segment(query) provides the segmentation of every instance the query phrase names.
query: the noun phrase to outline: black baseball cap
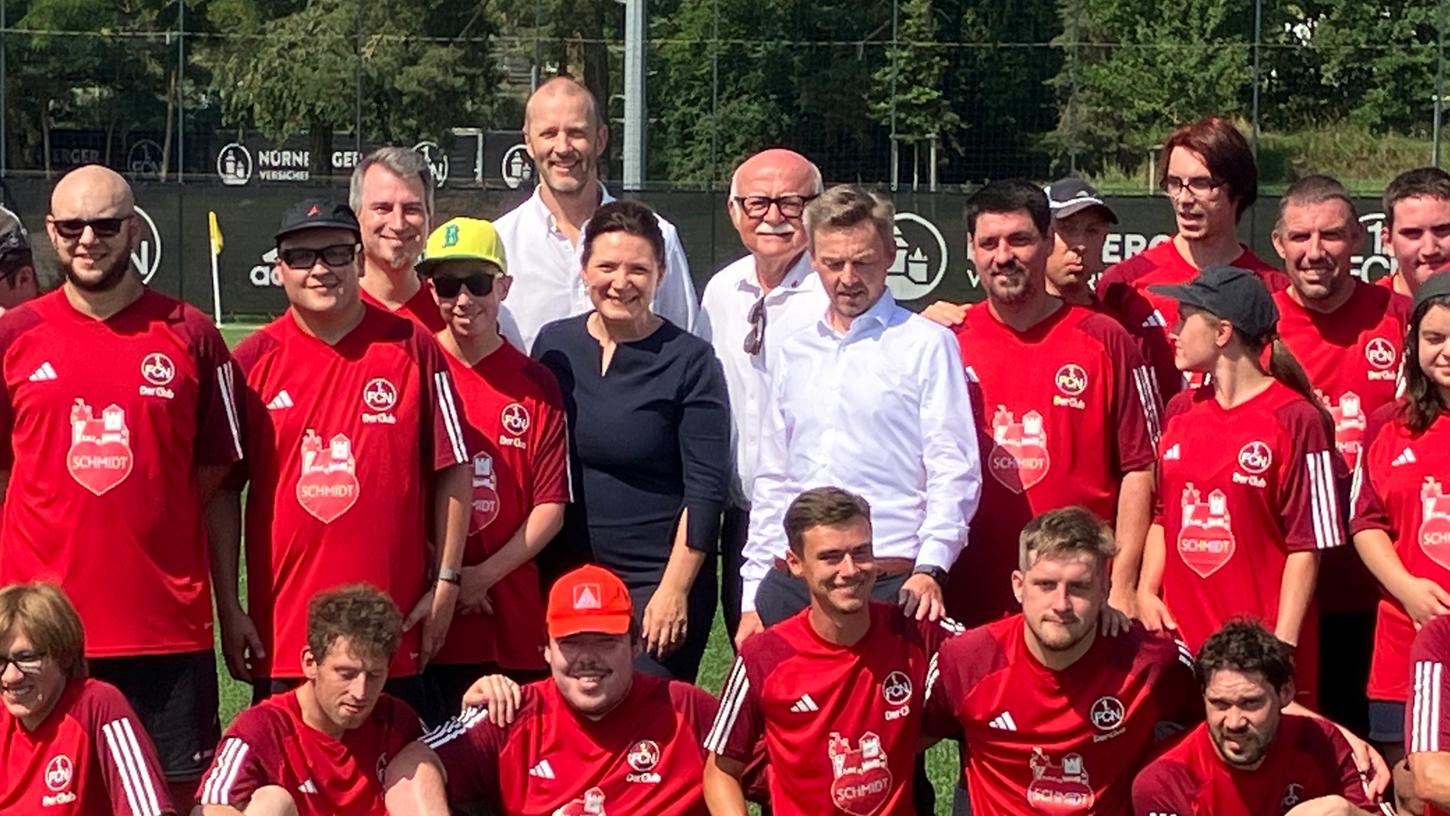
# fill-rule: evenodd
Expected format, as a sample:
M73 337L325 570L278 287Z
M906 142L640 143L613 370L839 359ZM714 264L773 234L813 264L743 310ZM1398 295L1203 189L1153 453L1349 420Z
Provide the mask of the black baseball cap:
M1097 190L1084 180L1068 177L1052 183L1045 191L1048 198L1053 219L1065 218L1094 207L1101 208L1111 223L1120 223L1116 213L1103 199Z
M15 213L8 209L0 206L0 265L13 259L22 257L29 258L31 249L27 232L19 218Z
M1275 332L1279 313L1267 288L1255 273L1241 268L1225 265L1204 267L1193 280L1181 285L1156 285L1148 287L1149 291L1176 300L1181 304L1196 307L1230 322L1250 340L1257 340Z
M1431 275L1417 290L1413 299L1412 312L1419 309L1425 302L1432 298L1450 296L1450 268L1446 268Z
M360 238L360 227L355 214L349 206L331 199L321 198L307 198L290 207L284 212L279 229L274 237L279 242L286 236L305 230L317 228L332 228L349 230Z

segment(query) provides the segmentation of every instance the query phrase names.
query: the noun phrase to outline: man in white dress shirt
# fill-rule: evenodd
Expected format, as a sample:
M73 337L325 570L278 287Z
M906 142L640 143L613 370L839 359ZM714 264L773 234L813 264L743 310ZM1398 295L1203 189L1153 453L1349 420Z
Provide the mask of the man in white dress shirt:
M523 133L527 152L533 160L540 183L530 198L494 222L505 247L514 280L505 309L516 325L526 353L540 330L547 323L589 311L592 307L582 278L579 242L588 221L599 206L614 199L599 181L598 168L608 141L608 127L600 115L597 101L579 81L562 75L544 82L527 101ZM659 222L666 241L667 269L654 298L653 310L686 331L693 329L698 306L686 258L675 227L662 217Z
M769 356L789 334L820 319L829 303L810 263L803 220L804 208L824 191L820 170L798 152L773 147L746 159L733 174L727 211L748 253L716 273L705 287L695 333L712 343L724 370L729 395L736 466L721 529L722 575L721 603L727 630L733 638L740 620L742 550L747 535L750 500L758 451L759 428L769 382Z
M889 201L857 186L836 186L808 205L804 219L813 264L830 304L817 322L787 337L772 355L769 396L761 428L743 576L743 610L737 644L808 605L807 588L782 568L785 546L782 517L790 501L805 489L831 484L865 497L872 505L873 539L878 578L872 595L900 602L905 614L934 619L942 614L942 583L965 543L981 488L980 461L960 354L951 332L898 306L886 287L886 272L895 255L894 208Z

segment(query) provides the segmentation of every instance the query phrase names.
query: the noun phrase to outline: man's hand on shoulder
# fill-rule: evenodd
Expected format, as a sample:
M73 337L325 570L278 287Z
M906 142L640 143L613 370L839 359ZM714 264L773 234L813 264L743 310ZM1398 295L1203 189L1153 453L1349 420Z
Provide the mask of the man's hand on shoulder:
M483 677L476 681L465 693L462 701L465 708L472 707L482 707L486 709L486 717L491 724L501 727L511 724L516 717L522 701L521 686L501 673Z
M936 301L921 312L921 316L941 325L949 328L959 325L964 322L968 306L964 304L956 304L945 301Z

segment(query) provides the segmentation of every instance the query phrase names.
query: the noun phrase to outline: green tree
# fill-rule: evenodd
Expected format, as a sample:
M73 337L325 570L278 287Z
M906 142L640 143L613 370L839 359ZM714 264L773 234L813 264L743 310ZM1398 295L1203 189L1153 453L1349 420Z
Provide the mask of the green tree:
M947 53L937 39L939 25L934 0L907 0L899 9L899 22L896 44L887 51L888 64L875 72L872 77L870 110L874 120L894 131L903 141L921 144L934 135L949 150L960 152L958 137L962 126L962 118L945 92L944 81L949 65Z

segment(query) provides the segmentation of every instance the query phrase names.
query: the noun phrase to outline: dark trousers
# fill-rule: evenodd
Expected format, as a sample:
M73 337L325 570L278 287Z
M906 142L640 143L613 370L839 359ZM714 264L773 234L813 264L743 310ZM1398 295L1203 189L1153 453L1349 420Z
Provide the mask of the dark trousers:
M707 558L698 575L687 598L687 627L685 641L677 650L662 659L658 659L646 652L635 663L636 670L649 674L694 683L713 626L718 597L716 559L712 556ZM625 576L625 582L632 599L635 620L642 622L645 611L658 586L657 578L641 584Z
M744 563L743 550L748 534L749 508L728 506L723 513L720 537L721 567L720 592L720 602L723 618L732 647L740 623L743 588L741 569Z

